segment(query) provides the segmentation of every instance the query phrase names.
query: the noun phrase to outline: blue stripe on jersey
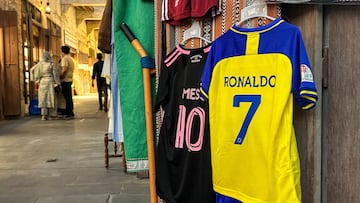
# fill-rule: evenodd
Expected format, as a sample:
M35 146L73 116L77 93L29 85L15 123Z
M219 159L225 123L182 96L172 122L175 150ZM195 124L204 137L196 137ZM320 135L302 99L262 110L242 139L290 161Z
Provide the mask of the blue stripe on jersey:
M227 196L223 195L219 193L216 193L216 203L244 203L240 201Z

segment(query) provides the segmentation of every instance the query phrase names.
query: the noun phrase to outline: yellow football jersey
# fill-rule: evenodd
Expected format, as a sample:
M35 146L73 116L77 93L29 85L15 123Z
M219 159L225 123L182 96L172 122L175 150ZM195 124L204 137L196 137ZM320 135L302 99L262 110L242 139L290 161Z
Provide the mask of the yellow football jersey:
M315 106L317 98L316 88L308 59L299 29L279 18L267 25L259 28L240 28L235 26L214 41L205 66L201 81L201 90L203 94L209 101L210 140L214 190L219 193L246 203L259 202L275 202L280 203L301 202L300 171L300 166L295 135L293 127L293 98L304 109L309 109Z

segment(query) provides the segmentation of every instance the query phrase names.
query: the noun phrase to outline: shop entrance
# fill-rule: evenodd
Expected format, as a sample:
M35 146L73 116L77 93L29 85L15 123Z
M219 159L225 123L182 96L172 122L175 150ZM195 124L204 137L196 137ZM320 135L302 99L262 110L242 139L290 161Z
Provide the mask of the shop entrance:
M20 97L21 93L20 88L20 80L18 56L18 44L17 19L17 15L16 11L0 11L0 119L16 117L20 116L21 112L21 101Z

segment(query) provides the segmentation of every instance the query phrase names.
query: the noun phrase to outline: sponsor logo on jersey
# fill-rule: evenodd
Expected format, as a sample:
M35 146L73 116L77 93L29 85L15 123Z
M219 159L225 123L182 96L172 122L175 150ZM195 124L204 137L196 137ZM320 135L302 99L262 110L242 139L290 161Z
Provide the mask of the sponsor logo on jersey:
M311 71L309 67L305 64L301 64L301 82L314 82L313 76Z
M224 87L269 87L274 88L276 84L276 76L274 75L266 76L263 75L259 76L225 76L224 79Z
M191 63L196 63L200 62L203 56L199 54L197 55L191 56L190 59Z

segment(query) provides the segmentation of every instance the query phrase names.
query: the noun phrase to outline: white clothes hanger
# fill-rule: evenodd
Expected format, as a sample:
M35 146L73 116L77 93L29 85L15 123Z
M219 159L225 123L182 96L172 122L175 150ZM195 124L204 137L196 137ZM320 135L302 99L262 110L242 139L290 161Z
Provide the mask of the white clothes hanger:
M191 27L184 31L183 35L183 39L180 44L183 45L184 45L186 41L192 38L198 38L206 42L207 43L211 43L211 41L201 36L201 30L200 23L197 21L193 21Z
M249 6L248 6L241 10L241 20L235 24L238 26L250 19L257 17L261 17L271 19L269 20L274 20L276 19L272 17L267 15L267 5L264 0L255 0L253 4Z

